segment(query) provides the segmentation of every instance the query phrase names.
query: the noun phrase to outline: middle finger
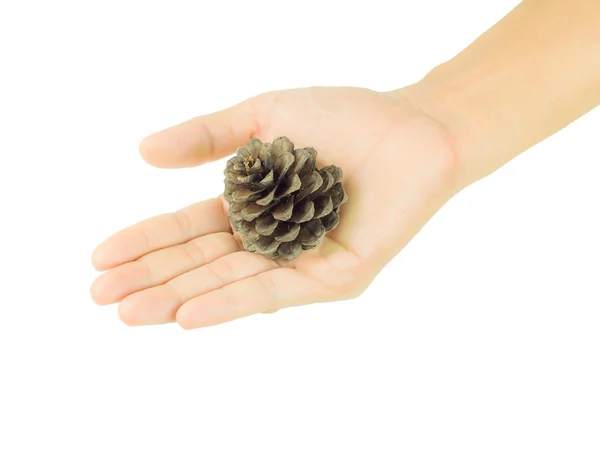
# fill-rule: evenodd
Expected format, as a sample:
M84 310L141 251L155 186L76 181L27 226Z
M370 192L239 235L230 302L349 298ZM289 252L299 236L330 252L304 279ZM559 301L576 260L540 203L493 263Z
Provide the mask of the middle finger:
M119 306L119 315L124 322L130 325L138 325L168 323L174 321L177 310L186 302L196 297L221 288L230 284L278 267L277 263L254 253L243 251L239 251L220 258L213 262L195 269L179 276L163 285L144 290L126 297Z
M92 298L99 304L108 304L120 301L125 297L136 292L163 284L169 280L196 268L212 262L221 257L240 249L231 233L222 232L202 236L182 244L162 249L148 254L135 261L123 264L109 271L98 277L92 286Z

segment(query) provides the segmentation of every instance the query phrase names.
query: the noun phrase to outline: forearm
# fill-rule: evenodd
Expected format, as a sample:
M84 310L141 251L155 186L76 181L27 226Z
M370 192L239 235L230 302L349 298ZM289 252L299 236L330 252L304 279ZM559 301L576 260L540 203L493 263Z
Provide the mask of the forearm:
M528 148L559 130L600 103L600 0L525 0L497 24L456 57L431 71L422 81L408 88L407 92L413 103L446 126L452 138L467 184L477 180L492 172Z

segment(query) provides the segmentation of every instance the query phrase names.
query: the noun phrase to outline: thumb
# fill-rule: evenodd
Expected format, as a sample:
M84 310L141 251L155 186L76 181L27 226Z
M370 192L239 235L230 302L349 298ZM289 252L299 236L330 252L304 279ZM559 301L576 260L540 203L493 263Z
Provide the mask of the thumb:
M257 97L243 102L227 109L215 113L194 118L182 123L151 135L142 140L139 147L141 155L145 161L154 166L164 168L174 168L191 167L219 159L234 152L236 148L243 144L257 133L259 123L256 115L258 103L261 97Z

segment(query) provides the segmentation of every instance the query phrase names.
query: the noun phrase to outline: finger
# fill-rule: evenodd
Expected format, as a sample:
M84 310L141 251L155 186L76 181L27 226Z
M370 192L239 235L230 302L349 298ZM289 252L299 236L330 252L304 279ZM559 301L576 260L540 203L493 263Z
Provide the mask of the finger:
M97 270L105 270L136 259L144 255L162 248L186 242L197 237L218 232L230 232L229 221L221 199L216 198L192 205L173 213L160 215L146 220L125 229L115 234L103 242L97 247L92 256L92 263Z
M96 279L92 285L91 292L94 301L99 304L108 304L120 301L126 296L144 289L160 285L180 275L216 260L239 249L238 244L230 233L216 233L196 238L188 242L156 251L142 257L136 261L123 264L105 273Z
M119 307L119 316L126 323L130 325L158 324L171 322L175 320L176 312L182 304L196 297L232 283L274 268L278 267L275 262L253 253L241 251L220 258L211 263L181 275L163 285L141 291L125 297Z
M204 294L192 299L181 306L176 315L177 322L185 329L191 329L219 324L243 317L258 313L272 311L284 307L326 300L330 298L328 290L316 280L289 268L278 268L233 283L220 289Z
M165 168L191 167L221 158L234 152L236 148L242 145L256 134L258 122L256 116L256 106L261 98L257 97L227 109L211 114L194 118L185 122L149 136L140 143L140 152L145 161L154 166Z

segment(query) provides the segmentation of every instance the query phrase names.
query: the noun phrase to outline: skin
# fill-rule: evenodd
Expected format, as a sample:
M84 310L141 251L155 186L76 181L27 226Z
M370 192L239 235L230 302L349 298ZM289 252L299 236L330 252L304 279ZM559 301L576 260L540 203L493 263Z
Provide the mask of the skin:
M175 213L158 216L121 231L101 244L92 255L95 268L106 271L92 285L92 295L97 303L106 304L120 301L119 316L129 325L166 323L176 320L184 329L212 325L260 312L267 312L294 305L352 298L359 295L388 261L406 244L456 189L455 157L445 132L437 122L413 107L407 99L398 93L384 94L357 88L312 88L265 94L213 115L197 118L149 137L141 143L141 155L151 164L163 167L193 166L223 157L252 137L269 140L284 134L293 139L297 147L312 145L319 151L318 167L331 163L341 166L344 172L343 182L348 194L348 201L342 208L340 224L317 249L305 252L294 261L268 260L256 254L245 252L229 227L226 203L221 197L193 205ZM405 197L382 198L385 194Z
M147 137L140 145L141 156L151 165L169 168L197 166L229 155L253 136L265 141L284 135L290 137L297 147L312 146L319 150L318 167L333 163L343 169L348 201L342 208L340 223L322 245L292 261L269 260L242 250L238 236L230 231L225 201L220 197L192 205L174 213L157 216L116 233L97 247L92 256L94 267L103 272L92 285L92 298L99 304L119 303L119 317L130 326L176 322L185 329L214 325L250 315L308 303L348 299L358 296L382 269L454 194L495 170L537 142L559 130L600 103L600 2L589 0L530 0L523 3L451 61L441 64L417 84L385 94L358 88L311 88L263 94L215 114L202 116Z

